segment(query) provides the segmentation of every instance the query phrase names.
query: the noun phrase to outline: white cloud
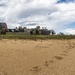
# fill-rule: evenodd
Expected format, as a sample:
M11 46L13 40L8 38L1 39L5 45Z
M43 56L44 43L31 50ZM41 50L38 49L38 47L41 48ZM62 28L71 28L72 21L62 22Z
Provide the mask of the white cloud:
M48 28L49 29L53 29L57 31L57 32L62 31L64 30L65 32L64 27L67 26L68 28L68 24L75 21L75 3L70 3L66 4L64 3L56 4L57 0L44 0L46 1L42 0L0 0L0 2L4 4L5 5L7 6L0 6L0 16L1 14L0 19L0 21L5 21L8 25L9 28L13 28L20 25L24 26L24 25L26 26L30 24L30 27L34 27L32 25L36 26L37 25L44 26Z
M65 32L67 34L71 34L75 35L75 28L69 28L71 29L67 29L62 32Z
M3 14L2 17L4 17L4 20L9 23L14 23L14 21L17 25L18 21L26 21L29 19L27 18L32 18L31 22L32 21L34 21L35 20L40 22L41 20L44 21L42 20L46 17L45 16L49 11L52 12L54 8L51 8L52 4L56 1L54 0L51 1L47 0L46 1L40 0L28 0L30 1L26 0L15 0L17 1L9 0L11 1L7 1L8 5L9 6L3 9L5 10L2 9L3 12L1 13Z

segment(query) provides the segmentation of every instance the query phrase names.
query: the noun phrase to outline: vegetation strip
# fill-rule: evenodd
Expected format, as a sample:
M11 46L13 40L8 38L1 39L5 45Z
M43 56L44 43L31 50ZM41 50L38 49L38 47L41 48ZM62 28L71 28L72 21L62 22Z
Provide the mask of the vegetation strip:
M34 39L32 40L39 39L75 39L75 35L30 35L18 34L8 34L4 35L0 35L0 39Z

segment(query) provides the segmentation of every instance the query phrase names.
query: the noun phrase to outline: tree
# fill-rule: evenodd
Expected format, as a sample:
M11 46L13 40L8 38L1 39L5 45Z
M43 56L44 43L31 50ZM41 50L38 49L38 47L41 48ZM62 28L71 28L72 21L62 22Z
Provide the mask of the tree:
M50 31L50 34L54 35L55 34L56 34L54 30L52 28Z
M66 35L62 32L61 32L57 35Z

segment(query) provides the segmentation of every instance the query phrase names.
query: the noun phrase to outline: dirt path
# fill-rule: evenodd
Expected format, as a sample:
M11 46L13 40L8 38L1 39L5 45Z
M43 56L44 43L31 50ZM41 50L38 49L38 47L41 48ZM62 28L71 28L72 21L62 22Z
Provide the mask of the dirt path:
M14 40L2 39L4 40L0 40L0 75L75 75L75 40Z

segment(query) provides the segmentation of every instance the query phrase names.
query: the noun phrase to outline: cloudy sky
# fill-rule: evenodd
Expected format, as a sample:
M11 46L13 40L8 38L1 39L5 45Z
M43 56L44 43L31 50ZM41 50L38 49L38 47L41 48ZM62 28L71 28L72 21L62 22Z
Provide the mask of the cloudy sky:
M6 22L8 26L8 28L14 28L20 26L31 28L35 27L39 25L41 27L47 27L49 29L54 29L57 33L60 32L75 34L75 0L0 0L0 22Z

